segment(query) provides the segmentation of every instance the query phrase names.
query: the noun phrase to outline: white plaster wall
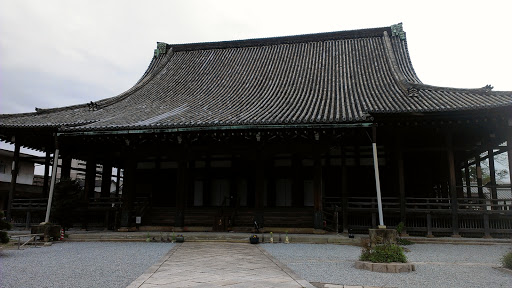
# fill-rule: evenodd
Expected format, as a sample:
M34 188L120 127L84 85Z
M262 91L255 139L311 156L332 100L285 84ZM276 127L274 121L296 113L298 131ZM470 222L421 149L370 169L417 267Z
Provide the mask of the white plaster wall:
M30 163L20 162L20 166L18 175L16 183L21 184L25 184L32 185L34 177L34 164ZM2 158L1 160L5 165L5 172L0 170L0 182L10 182L11 180L12 159L6 158Z

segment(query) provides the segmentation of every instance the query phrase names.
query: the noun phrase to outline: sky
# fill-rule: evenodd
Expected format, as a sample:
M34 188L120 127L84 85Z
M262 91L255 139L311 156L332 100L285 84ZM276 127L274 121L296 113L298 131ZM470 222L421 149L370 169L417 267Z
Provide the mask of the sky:
M173 1L47 0L0 0L0 114L34 112L36 108L50 108L85 103L115 96L128 89L141 77L150 62L157 42L172 44L233 40L337 31L388 26L402 22L406 33L411 59L416 72L423 82L430 85L464 88L478 88L490 84L496 90L512 91L512 21L511 17L512 1L445 1L352 1L278 1L177 0Z

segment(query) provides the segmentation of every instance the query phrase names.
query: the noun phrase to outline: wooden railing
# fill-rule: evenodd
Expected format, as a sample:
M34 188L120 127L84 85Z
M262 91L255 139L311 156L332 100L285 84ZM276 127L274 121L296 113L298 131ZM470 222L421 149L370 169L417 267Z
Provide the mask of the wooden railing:
M12 209L15 210L45 210L47 207L48 198L33 198L29 199L13 199L12 204Z
M420 198L406 197L405 202L405 211L406 227L409 234L428 236L433 235L448 236L457 231L461 234L475 237L482 236L488 236L507 237L512 236L512 199L495 199L457 198L456 218L452 213L452 198ZM376 227L378 217L377 202L376 197L347 197L344 204L341 197L324 198L324 220L328 223L338 221L341 229L364 233L369 228ZM395 197L383 197L382 200L385 224L390 227L394 227L401 221L400 204L400 199ZM335 210L339 211L337 220L332 220ZM453 221L457 221L458 227L454 227ZM342 209L345 203L346 210ZM343 228L343 222L347 226Z

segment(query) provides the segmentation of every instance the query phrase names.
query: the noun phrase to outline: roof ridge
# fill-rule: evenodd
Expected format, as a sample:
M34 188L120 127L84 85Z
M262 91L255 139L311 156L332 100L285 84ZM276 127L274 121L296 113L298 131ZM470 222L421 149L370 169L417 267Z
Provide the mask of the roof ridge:
M180 44L165 44L169 47L172 47L176 52L181 51L202 50L219 49L236 48L262 46L268 46L282 44L289 44L311 42L334 40L349 39L373 37L381 37L383 32L386 31L392 33L391 26L386 27L371 28L361 29L318 33L304 34L286 36L282 36L263 38L254 38L238 40L234 40L211 42L188 43Z
M449 87L430 85L422 83L411 83L409 82L410 89L430 90L435 91L441 91L460 92L477 93L481 93L490 94L488 93L496 94L500 94L511 95L512 97L512 91L493 91L494 86L487 84L487 85L480 88L459 88Z

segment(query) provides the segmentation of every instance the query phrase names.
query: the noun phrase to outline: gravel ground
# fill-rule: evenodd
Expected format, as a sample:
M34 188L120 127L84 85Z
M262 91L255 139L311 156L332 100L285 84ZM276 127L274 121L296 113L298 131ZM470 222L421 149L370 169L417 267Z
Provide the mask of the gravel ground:
M127 286L161 258L173 247L172 243L120 242L65 242L46 247L36 248L30 247L23 250L3 250L0 254L0 287L7 288L24 287L101 287L110 288Z
M358 285L392 287L512 287L512 275L493 268L501 266L500 260L503 255L512 250L512 245L462 245L440 244L415 244L406 247L412 251L405 254L410 262L417 263L415 272L397 274L372 272L355 268L354 263L358 258L361 251L359 247L342 245L294 244L263 244L264 248L271 254L307 281L345 285Z

